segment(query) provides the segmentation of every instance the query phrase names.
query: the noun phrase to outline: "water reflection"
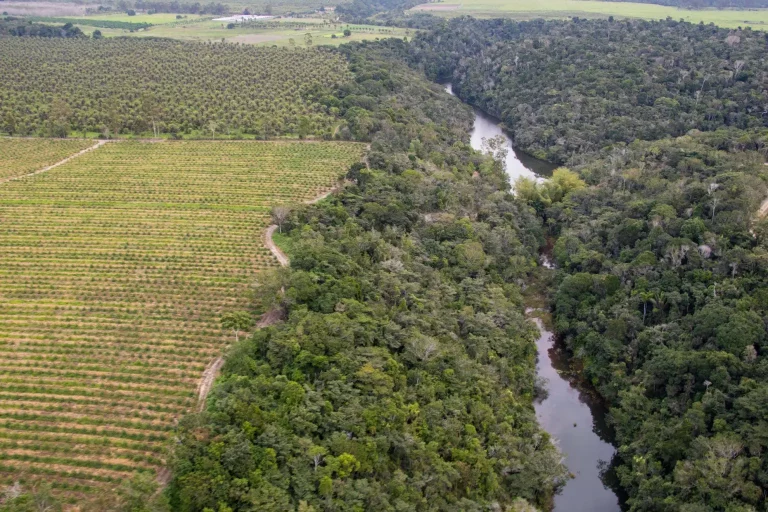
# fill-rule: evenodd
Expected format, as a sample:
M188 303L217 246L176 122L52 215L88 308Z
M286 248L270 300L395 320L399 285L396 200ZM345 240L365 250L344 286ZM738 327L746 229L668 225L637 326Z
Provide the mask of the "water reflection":
M564 456L566 465L574 476L555 498L554 512L617 512L621 510L617 494L612 490L618 487L611 463L616 452L612 444L613 432L605 420L607 411L604 406L587 384L582 382L570 368L570 362L567 351L541 323L536 319L541 334L537 341L537 374L546 381L547 396L535 403L536 415L541 426L554 437ZM482 150L482 139L502 135L506 138L509 151L506 162L506 168L512 184L520 175L542 181L551 174L555 166L514 150L511 139L500 128L498 120L475 108L475 120L471 138L472 148ZM548 268L553 268L545 253L541 263ZM446 91L453 95L451 84L446 84Z
M555 438L565 458L565 462L574 477L555 498L554 512L617 512L621 510L616 494L604 484L604 480L610 480L610 463L616 451L610 442L614 434L605 421L606 411L602 403L570 372L568 355L563 347L554 341L553 334L545 329L541 322L535 319L541 333L537 341L537 351L538 355L537 374L546 381L547 396L535 404L536 414L540 425Z
M473 107L475 118L473 129L471 135L471 146L476 149L481 149L483 139L489 139L499 135L503 136L507 142L508 153L506 160L506 171L512 184L518 178L522 176L541 181L551 175L556 165L533 157L514 148L511 138L502 130L499 124L499 120L487 114L481 110ZM452 84L448 83L444 87L448 93L453 95Z

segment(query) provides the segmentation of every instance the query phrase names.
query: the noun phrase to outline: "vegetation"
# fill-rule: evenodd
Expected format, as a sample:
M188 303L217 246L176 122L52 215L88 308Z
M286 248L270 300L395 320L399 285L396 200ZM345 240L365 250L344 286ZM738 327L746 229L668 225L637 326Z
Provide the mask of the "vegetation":
M52 38L84 38L85 36L79 28L74 26L68 21L60 27L39 23L35 23L25 20L12 17L0 18L0 37L5 36Z
M469 110L390 59L406 50L403 42L392 41L343 47L356 78L326 97L348 121L351 135L371 139L370 168L354 164L346 176L355 183L323 203L294 210L284 228L292 242L291 268L257 290L257 297L277 303L287 319L283 324L261 329L233 348L204 413L182 420L170 493L172 508L183 511L222 510L487 510L531 510L529 503L544 505L565 476L559 455L536 423L532 405L536 328L524 316L519 283L534 266L539 229L533 216L514 201L500 165L468 148Z
M61 161L70 156L93 145L93 141L73 140L49 140L0 138L0 160L4 164L0 170L0 182L16 177L31 173Z
M516 185L517 194L537 213L555 241L553 252L558 268L553 300L555 326L588 378L608 403L620 453L616 469L631 512L705 511L709 512L765 510L768 468L766 426L766 327L766 222L756 214L768 191L768 131L765 127L764 34L673 22L587 21L518 23L464 19L417 39L410 58L435 77L450 77L459 94L504 117L521 147L569 164L579 175L560 168L545 185L523 180Z
M684 134L692 129L709 130L730 126L744 129L767 126L768 91L762 81L768 70L768 62L763 58L766 42L765 34L748 30L733 32L711 26L686 24L673 21L658 22L601 20L572 22L545 22L477 21L458 18L435 31L421 34L415 39L414 60L435 79L452 79L453 90L462 98L501 118L510 129L516 145L530 154L562 164L573 155L595 151L613 142L629 143L636 139L651 140ZM467 58L482 51L484 59Z
M108 20L85 18L67 18L45 17L28 17L29 20L38 22L53 23L67 23L97 27L102 28L107 28L131 30L139 30L151 27L154 24L143 22L131 22Z
M42 39L0 38L0 62L5 71L0 78L0 120L14 118L13 126L3 122L0 129L11 134L36 134L65 136L69 133L99 133L105 137L128 133L141 134L210 137L218 136L267 138L285 134L297 134L300 125L308 127L308 135L331 136L335 122L333 113L308 98L313 88L333 86L348 79L346 64L338 55L322 49L296 51L225 44L200 44L161 40L121 38L116 39L49 41ZM47 130L53 118L58 129L55 133Z
M765 220L755 224L755 212L768 191L768 175L763 164L768 134L719 131L709 134L698 133L676 139L614 147L578 169L590 187L549 206L531 201L560 233L554 251L560 277L554 301L557 330L583 365L583 371L609 402L621 457L618 473L622 484L630 493L631 511L720 510L762 510L767 479L765 400L768 390L765 366L768 270Z
M248 292L259 273L277 262L261 243L271 204L305 201L328 189L351 163L360 159L364 146L350 143L248 142L183 142L156 143L112 142L45 173L0 185L0 296L3 300L0 323L0 481L5 487L20 479L25 490L49 481L55 494L88 502L101 495L114 496L114 488L135 472L154 474L164 463L166 446L177 417L195 407L197 385L207 364L228 344L250 324L238 313L235 323L221 324L225 314L252 310ZM34 164L47 165L53 147L78 149L72 141L0 139L0 155L29 155L11 160L20 173Z

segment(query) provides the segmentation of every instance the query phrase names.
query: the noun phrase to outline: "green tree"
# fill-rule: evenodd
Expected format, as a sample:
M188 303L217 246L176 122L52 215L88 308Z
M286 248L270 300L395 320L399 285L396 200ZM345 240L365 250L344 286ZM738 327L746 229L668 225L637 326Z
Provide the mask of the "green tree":
M237 311L228 313L222 316L221 320L221 324L224 329L232 330L236 338L236 342L239 342L239 336L241 331L246 331L254 325L254 321L252 317L248 312L242 311Z

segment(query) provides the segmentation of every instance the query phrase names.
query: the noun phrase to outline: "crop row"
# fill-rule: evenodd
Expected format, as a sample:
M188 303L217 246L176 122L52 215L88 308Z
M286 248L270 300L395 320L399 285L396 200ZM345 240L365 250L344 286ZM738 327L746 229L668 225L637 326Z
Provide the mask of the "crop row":
M93 141L77 140L56 140L20 139L0 138L0 182L13 177L19 176L33 172L63 160L69 156L74 154L93 145Z
M125 141L107 144L46 172L0 184L0 384L0 483L11 466L32 482L43 477L60 483L62 491L81 493L118 481L133 470L156 469L163 464L165 446L176 419L196 404L196 388L204 369L234 337L221 329L219 320L224 312L249 308L248 291L260 270L277 265L273 257L261 243L270 207L277 202L293 203L308 200L329 187L362 153L362 145L337 143L191 142L142 143Z

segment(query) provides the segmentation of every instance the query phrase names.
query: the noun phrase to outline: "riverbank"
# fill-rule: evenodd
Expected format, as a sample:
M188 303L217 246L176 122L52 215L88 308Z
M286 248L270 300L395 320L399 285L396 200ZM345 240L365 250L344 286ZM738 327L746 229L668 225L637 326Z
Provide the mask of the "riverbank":
M552 512L617 512L621 510L620 501L615 492L607 485L610 465L616 451L612 444L613 434L606 420L607 409L598 395L587 386L573 370L567 349L555 339L549 313L549 304L544 290L551 288L554 270L546 253L541 256L541 268L524 292L528 316L538 327L540 334L536 342L537 356L537 388L539 395L534 404L538 423L554 438L572 477L554 498ZM474 106L475 122L471 136L471 144L474 149L482 151L483 140L500 135L506 139L508 152L505 165L511 183L521 176L541 181L547 177L528 165L514 149L512 141L499 125L498 121ZM445 84L446 92L453 94L451 84Z

